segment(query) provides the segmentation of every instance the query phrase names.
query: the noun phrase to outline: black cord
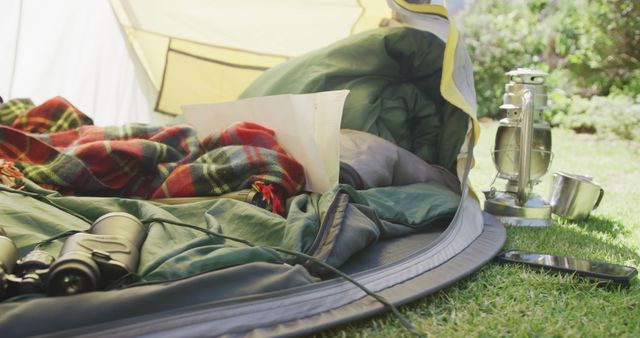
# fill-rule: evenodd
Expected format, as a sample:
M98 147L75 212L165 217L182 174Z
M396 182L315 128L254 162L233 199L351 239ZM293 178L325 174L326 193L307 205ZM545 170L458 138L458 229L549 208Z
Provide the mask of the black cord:
M67 208L59 205L52 201L46 196L35 193L10 188L1 184L0 185L0 191L19 194L25 196L30 197L45 203L78 218L89 224L93 223L92 221L82 215L79 214L74 211Z
M244 244L251 247L257 246L251 242L244 239L239 238L221 234L187 223L156 217L145 219L140 221L144 224L150 224L155 222L162 223L166 223L179 226L188 228L205 233L210 236L214 237L218 237L231 240L237 242Z
M25 196L30 197L49 205L54 207L64 212L74 216L80 219L88 224L92 224L93 222L87 218L69 209L59 205L52 201L46 196L35 193L10 188L1 184L0 185L0 191L12 193L16 193ZM82 232L86 232L88 230L69 230L35 243L35 248L39 248L43 245L48 244L58 239L70 236L74 234Z
M327 269L351 283L382 304L394 314L405 328L410 332L419 337L424 337L427 335L420 331L390 302L385 298L377 294L355 280L345 273L322 261L312 256L297 251L276 247L263 246L269 249L306 259ZM156 222L161 223L165 223L188 228L205 233L210 236L221 238L244 244L250 247L256 247L255 244L247 240L214 232L191 224L162 218L148 218L140 222L150 224ZM0 191L16 193L36 199L83 220L89 224L94 223L85 217L73 211L59 205L52 201L46 196L20 190L12 189L0 184ZM44 240L37 243L35 247L49 243L60 238L66 237L82 231L76 230L69 230ZM120 283L126 279L137 275L132 272L115 281L112 284Z
M347 274L328 264L312 256L293 250L276 247L264 246L264 248L271 249L283 253L306 259L327 269L351 283L382 304L394 314L405 328L417 337L426 337L427 335L416 328L398 309L398 308L382 296L377 294L352 278ZM251 247L256 247L255 244L247 240L221 234L190 224L162 218L148 218L140 222L150 224L155 222L171 224L188 228L205 233L210 236L223 238L244 244Z
M103 290L112 290L120 288L124 288L134 286L133 284L142 281L142 277L136 273L132 272L127 272L126 274L119 278L109 283Z
M41 247L43 245L48 244L56 240L73 235L77 233L86 232L86 229L85 231L81 230L70 230L63 232L43 240L36 243L35 246L36 249Z
M377 294L355 280L345 273L330 265L323 262L312 256L296 251L275 247L267 247L274 250L285 253L305 258L331 271L354 285L376 300L384 305L387 309L391 310L405 328L418 337L426 337L426 334L420 331L413 325L411 321L402 314L395 305L394 305L385 298Z

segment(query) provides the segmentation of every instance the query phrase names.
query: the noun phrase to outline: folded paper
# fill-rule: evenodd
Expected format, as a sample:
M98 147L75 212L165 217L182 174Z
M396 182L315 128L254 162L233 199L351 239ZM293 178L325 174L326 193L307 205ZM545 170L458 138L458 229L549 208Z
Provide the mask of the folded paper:
M221 103L186 105L181 108L186 121L196 128L198 136L202 138L235 122L246 121L257 123L275 131L277 140L287 152L303 165L305 172L306 190L320 193L329 191L338 182L340 151L340 126L345 99L349 93L348 89L307 94L291 94L251 98Z

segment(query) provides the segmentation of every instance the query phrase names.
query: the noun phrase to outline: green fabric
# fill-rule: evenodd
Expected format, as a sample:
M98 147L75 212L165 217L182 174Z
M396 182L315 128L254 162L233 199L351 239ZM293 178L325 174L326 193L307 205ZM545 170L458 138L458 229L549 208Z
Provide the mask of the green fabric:
M241 94L241 98L291 93L307 93L343 89L350 89L343 112L342 127L364 131L380 136L412 152L429 163L441 165L455 173L457 156L464 141L469 121L466 114L443 99L439 91L445 43L431 33L408 28L395 27L372 30L347 38L322 49L292 59L267 71L257 79Z
M432 181L402 186L374 188L357 192L348 186L342 186L344 190L348 191L361 210L365 211L376 216L368 216L377 220L377 225L380 239L400 237L416 231L430 227L434 222L447 221L454 216L460 202L460 196L456 194L440 183Z
M336 186L334 190L324 194L301 194L289 200L287 219L244 202L228 199L222 199L179 205L167 205L141 200L93 197L66 197L38 187L27 180L24 188L38 194L34 196L27 196L5 188L0 192L0 224L17 245L22 256L28 253L37 242L70 230L88 230L92 221L109 212L127 212L142 220L149 231L141 250L140 261L137 273L146 281L166 281L194 275L207 271L254 262L283 263L294 264L303 263L304 259L279 253L268 247L278 247L312 254L332 265L339 266L355 253L379 239L381 235L392 236L386 223L393 223L428 226L429 221L455 212L459 197L437 183L423 183L400 187L377 188L364 191L356 191L349 186ZM159 222L144 222L152 218L162 218L195 225L212 231L252 242L257 247L249 247L243 244L217 237L210 237L195 230ZM64 238L42 247L56 257L64 242ZM371 215L365 215L353 206L352 201L367 206L373 211ZM339 201L346 201L338 207Z
M316 257L320 258L330 265L335 266L340 266L348 260L354 252L364 249L379 239L381 233L379 225L376 217L370 217L364 214L353 204L347 204L341 212L340 216L344 222L335 222L329 232L329 237L336 239L332 241L325 241L324 245L319 248ZM328 273L323 268L316 266L310 266L313 275L322 275Z
M315 237L319 223L319 211L306 201L314 196L300 195L294 199L294 205L305 204L304 208L291 208L288 219L243 202L226 199L180 205L164 205L141 200L91 197L63 197L52 194L48 199L58 206L93 220L109 212L127 212L143 220L151 218L163 218L195 225L229 236L238 237L252 242L260 246L275 246L305 252ZM283 257L273 250L264 248L252 248L240 243L219 238L213 238L194 230L157 222L147 226L148 234L142 248L138 273L146 280L153 281L179 278L211 270L251 262L294 263L299 260L294 257ZM15 193L1 192L0 197L0 223L19 248L21 256L31 250L36 242L69 230L87 230L90 224L65 211L32 198ZM64 239L45 246L45 250L57 256Z
M458 207L460 197L441 184L434 182L428 182L426 183L413 184L399 187L389 187L375 188L360 192L370 207L376 210L380 218L391 222L419 227L424 225L436 218L446 215L453 215ZM398 209L399 205L404 207Z

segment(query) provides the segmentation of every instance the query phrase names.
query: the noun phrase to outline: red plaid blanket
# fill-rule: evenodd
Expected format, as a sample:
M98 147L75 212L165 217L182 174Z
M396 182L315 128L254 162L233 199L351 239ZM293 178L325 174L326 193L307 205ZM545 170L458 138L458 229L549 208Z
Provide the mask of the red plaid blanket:
M239 122L199 142L194 127L187 125L160 127L140 124L106 127L92 126L92 120L60 96L35 107L27 100L13 100L0 105L0 158L10 161L29 179L39 184L65 193L144 198L158 198L218 195L254 186L266 187L282 198L298 193L304 185L303 167L278 144L274 132L255 123Z

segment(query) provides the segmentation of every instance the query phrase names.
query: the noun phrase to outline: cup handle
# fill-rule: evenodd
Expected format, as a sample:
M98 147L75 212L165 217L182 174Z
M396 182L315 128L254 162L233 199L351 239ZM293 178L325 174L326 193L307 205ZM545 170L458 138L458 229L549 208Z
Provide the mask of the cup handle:
M599 205L604 195L604 191L601 187L600 192L598 198L592 210L595 210Z

